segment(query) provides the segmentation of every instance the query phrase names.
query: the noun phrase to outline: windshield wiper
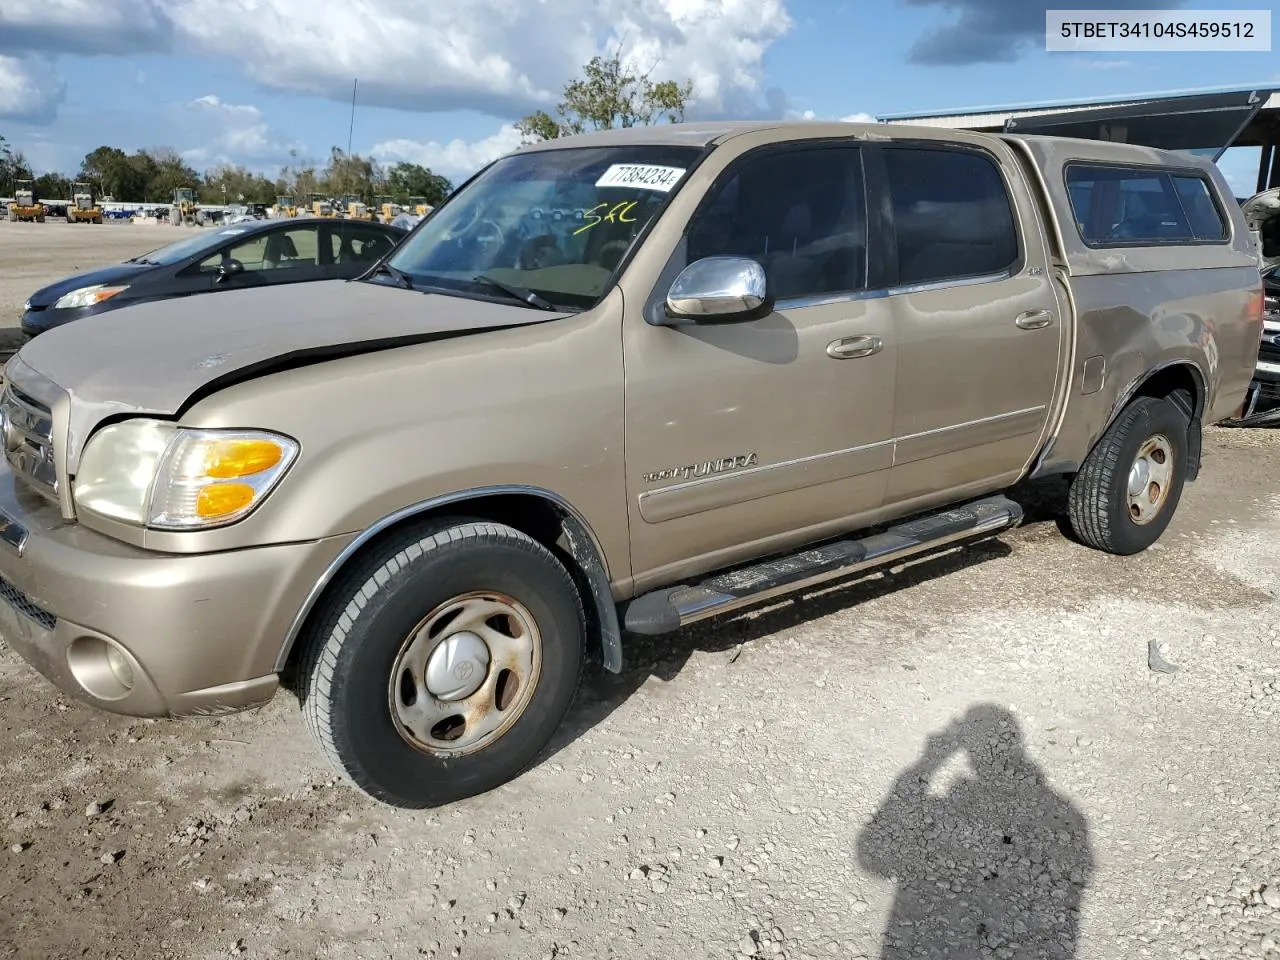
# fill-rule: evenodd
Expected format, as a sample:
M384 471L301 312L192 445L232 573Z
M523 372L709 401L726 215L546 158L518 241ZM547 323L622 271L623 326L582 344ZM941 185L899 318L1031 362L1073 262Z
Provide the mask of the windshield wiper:
M403 288L411 290L414 288L411 278L407 273L384 262L380 262L371 272L370 276L376 275L380 273L384 273L394 278Z
M558 309L555 305L528 289L493 278L484 273L473 278L477 282L483 283L502 291L510 296L538 309L549 311L554 311Z

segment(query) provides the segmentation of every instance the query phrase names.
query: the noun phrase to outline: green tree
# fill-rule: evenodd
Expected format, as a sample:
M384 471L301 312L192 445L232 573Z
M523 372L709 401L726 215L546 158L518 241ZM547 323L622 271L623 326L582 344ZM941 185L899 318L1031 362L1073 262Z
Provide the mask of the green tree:
M255 203L272 204L281 191L276 182L254 173L241 166L220 165L205 172L202 185L199 189L200 197L211 203Z
M332 197L339 198L349 194L361 197L367 202L371 202L373 190L374 168L373 162L356 154L349 155L335 145L331 150L329 162L321 177L325 188Z
M71 199L72 193L72 180L59 173L45 173L35 178L34 183L37 196L42 199L52 200L57 199Z
M195 188L199 197L200 175L171 147L154 147L137 152L131 160L139 170L145 170L147 174L144 199L157 202L172 202L174 189L181 187ZM221 198L201 197L202 202L219 203Z
M393 165L386 173L386 192L394 197L398 203L406 203L411 196L423 196L427 204L437 207L453 189L453 184L446 178L421 165L405 162L400 162Z
M610 59L596 55L583 69L583 76L566 84L555 118L545 111L538 111L520 120L516 125L526 142L536 142L595 130L646 125L666 120L673 123L682 121L693 90L692 80L652 82L648 73L638 74L623 66L619 54L615 53Z
M12 197L14 193L17 180L28 179L33 179L33 171L20 150L14 150L2 135L0 137L0 196Z

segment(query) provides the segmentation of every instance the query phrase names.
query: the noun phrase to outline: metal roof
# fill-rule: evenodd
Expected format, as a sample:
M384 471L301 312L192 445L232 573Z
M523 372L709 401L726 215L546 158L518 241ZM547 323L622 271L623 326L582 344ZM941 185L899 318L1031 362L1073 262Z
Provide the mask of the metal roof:
M1274 80L1256 84L1238 84L1087 98L1062 99L999 105L985 105L936 111L883 114L875 116L879 122L931 121L931 125L946 126L952 125L942 121L968 119L996 114L1005 115L998 119L991 117L991 125L1002 124L1007 116L1032 115L1041 112L1055 112L1078 108L1082 109L1101 106L1122 106L1150 101L1219 94L1266 92L1271 95L1264 109L1280 109L1280 84Z

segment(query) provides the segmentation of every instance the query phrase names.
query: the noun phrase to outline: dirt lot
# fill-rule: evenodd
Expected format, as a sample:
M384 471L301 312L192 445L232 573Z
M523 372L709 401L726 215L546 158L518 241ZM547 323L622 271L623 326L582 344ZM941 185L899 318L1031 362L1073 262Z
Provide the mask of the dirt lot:
M857 582L659 641L630 640L625 674L590 680L563 736L530 773L495 793L436 812L407 813L376 806L335 780L303 733L295 699L285 693L258 713L208 721L144 722L98 714L61 698L0 642L0 957L170 958L655 957L908 958L1280 958L1280 601L1276 597L1280 528L1280 433L1208 430L1203 477L1187 489L1175 523L1157 549L1130 559L1111 558L1069 542L1042 509L1019 531L922 566ZM167 227L0 227L0 308L10 316L32 285L74 268L134 254L170 235Z
M17 328L25 299L38 288L64 276L130 258L189 234L195 228L108 221L100 225L47 221L43 223L0 223L0 351L11 350L17 338Z

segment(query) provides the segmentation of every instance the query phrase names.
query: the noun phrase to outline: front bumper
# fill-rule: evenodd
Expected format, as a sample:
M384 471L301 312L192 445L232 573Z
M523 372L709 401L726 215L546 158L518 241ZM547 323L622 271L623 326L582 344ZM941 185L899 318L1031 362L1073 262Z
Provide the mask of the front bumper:
M66 694L107 711L135 716L182 716L232 712L265 703L278 689L275 661L291 623L324 571L355 535L205 554L161 554L136 548L61 519L56 509L20 487L6 467L0 464L0 633L19 654ZM114 685L101 664L104 643L113 646L129 665L133 686Z

